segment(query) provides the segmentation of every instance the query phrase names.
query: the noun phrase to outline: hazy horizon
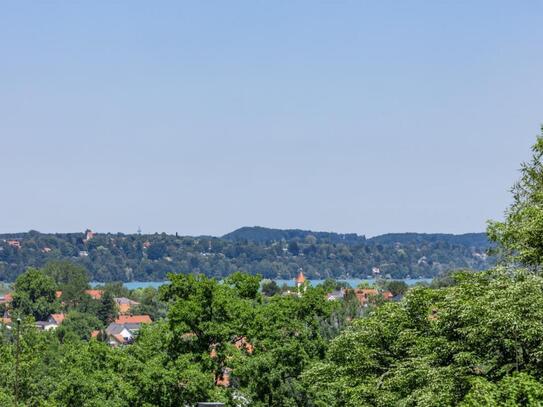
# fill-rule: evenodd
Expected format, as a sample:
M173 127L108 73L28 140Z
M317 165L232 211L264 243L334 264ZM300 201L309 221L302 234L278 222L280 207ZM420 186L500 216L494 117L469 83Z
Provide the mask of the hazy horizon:
M280 228L279 230L299 230L318 233L322 232L327 233L347 234L354 233L360 236L364 236L368 238L391 234L441 234L462 235L486 233L486 230L457 233L437 232L411 231L394 231L373 235L362 234L355 232L339 232L331 230L315 230L303 229L295 227ZM141 232L142 235L149 235L165 233L171 235L179 234L179 236L202 237L207 236L220 238L230 233L246 227L258 227L268 229L279 229L258 225L254 225L250 226L246 225L234 229L221 235L205 234L198 235L182 234L178 232L166 232L156 231L152 232L138 231L131 232L102 230L96 230L90 229L94 232L100 234L115 234L119 233L126 234L136 234ZM28 233L32 231L47 234L60 234L83 233L87 230L71 231L45 231L33 229L30 229L25 231L20 231L0 232L0 235L5 234L21 234Z
M3 4L0 15L0 92L0 165L2 185L0 233L85 231L136 233L140 226L142 231L221 236L243 226L258 225L280 229L293 228L373 236L391 232L448 233L484 232L487 219L499 219L511 201L510 189L543 121L543 31L541 2L482 1L475 3L413 1L408 4L348 2L338 4L303 1L286 4L243 1L182 4L170 0L156 4L123 1L97 4L21 2Z

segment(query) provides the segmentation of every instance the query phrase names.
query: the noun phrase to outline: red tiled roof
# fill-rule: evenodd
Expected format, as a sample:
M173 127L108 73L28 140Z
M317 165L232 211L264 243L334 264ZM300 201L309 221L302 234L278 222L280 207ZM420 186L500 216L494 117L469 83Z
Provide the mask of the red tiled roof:
M11 302L13 300L13 296L11 292L9 292L3 295L3 300L0 301L0 303L4 303Z
M372 288L364 288L362 289L355 289L354 291L356 296L360 303L364 305L364 304L368 303L371 297L376 297L380 295L386 300L390 300L394 296L390 291L386 291L380 292L376 289Z
M60 298L61 297L63 292L59 290L55 292L55 296L56 298Z
M387 300L391 299L395 296L391 292L387 290L382 293L383 297Z
M152 321L149 315L132 315L134 316L126 315L120 315L115 321L115 323L119 324L134 323L152 323Z
M51 313L50 318L52 318L57 325L59 325L63 322L65 318L65 314L52 314Z
M99 330L95 330L91 332L91 337L94 338L99 337L97 336L101 333L100 332Z
M88 290L85 290L85 293L92 297L94 299L101 299L101 298L103 294L103 290L97 290L92 289Z
M116 334L111 336L120 344L124 344L126 341L126 339L120 334Z
M377 296L378 294L378 290L376 289L369 288L366 288L362 289L355 289L354 291L357 298L361 304L366 304L371 296Z

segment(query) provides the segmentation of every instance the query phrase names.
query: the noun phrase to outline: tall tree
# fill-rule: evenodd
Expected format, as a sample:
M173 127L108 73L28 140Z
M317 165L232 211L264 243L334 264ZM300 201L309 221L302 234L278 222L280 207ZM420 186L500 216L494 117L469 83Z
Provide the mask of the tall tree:
M504 222L490 222L488 232L491 239L497 242L504 251L507 260L519 261L538 270L543 262L543 134L537 138L532 148L532 156L531 160L522 164L520 180L512 187L513 204L507 209Z
M55 261L47 264L44 268L44 272L56 282L58 288L62 293L61 299L67 306L72 307L78 304L83 298L85 294L84 291L89 288L89 281L87 273L85 269L68 261Z
M216 279L210 279L202 275L170 275L171 284L162 287L162 296L164 300L170 302L170 308L168 314L169 327L172 332L170 351L172 355L192 354L194 360L207 366L207 370L213 372L216 382L220 379L226 367L226 362L232 351L234 341L246 335L249 325L253 318L253 300L241 297L237 287L219 283ZM243 289L244 294L253 292Z
M52 313L58 309L58 303L55 296L56 286L54 280L41 270L32 268L18 277L15 283L15 290L13 296L12 306L15 312L24 315L32 316L37 320L44 320Z
M98 319L104 324L108 324L112 322L117 318L118 314L117 305L114 299L113 295L109 290L105 290L102 295L100 302L100 306L98 307L97 314Z

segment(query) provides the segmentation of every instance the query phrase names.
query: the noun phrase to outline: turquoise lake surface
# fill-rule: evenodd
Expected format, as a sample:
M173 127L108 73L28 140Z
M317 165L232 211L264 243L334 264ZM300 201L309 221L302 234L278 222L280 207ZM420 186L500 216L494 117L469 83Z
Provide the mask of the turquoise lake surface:
M137 282L132 282L124 283L124 286L129 289L134 289L152 287L157 288L163 285L168 283L168 281L156 282ZM337 281L347 282L351 287L355 287L361 283L365 283L372 284L377 281L374 279L347 279L341 280L341 279ZM419 283L430 283L433 279L400 279L405 282L409 285L413 285ZM283 279L275 279L276 283L280 286L286 284L292 286L294 285L294 279L287 280ZM318 279L308 280L311 285L317 285L322 283L326 280ZM103 283L93 282L91 284L93 287Z

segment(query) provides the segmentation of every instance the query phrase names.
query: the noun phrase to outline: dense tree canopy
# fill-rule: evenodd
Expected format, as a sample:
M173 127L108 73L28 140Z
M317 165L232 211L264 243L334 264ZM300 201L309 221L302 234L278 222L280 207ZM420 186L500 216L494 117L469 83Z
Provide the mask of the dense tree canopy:
M41 320L45 319L53 312L58 309L58 303L55 296L56 286L54 280L46 274L43 270L35 269L30 269L18 277L15 284L15 292L14 292L12 305L15 315L28 315L32 316L37 320Z
M506 212L506 216L504 222L490 222L488 231L490 238L498 242L507 259L514 261L519 261L532 268L539 269L543 263L543 135L540 135L532 148L533 153L531 161L522 164L520 180L512 187L513 202Z
M441 406L473 403L479 396L479 388L486 388L489 393L501 400L509 400L513 395L491 391L499 387L501 392L506 391L505 386L521 379L527 384L526 390L518 389L517 399L535 397L536 405L543 402L540 386L530 387L528 383L536 383L543 378L543 364L539 356L543 350L543 278L525 271L511 272L500 269L488 272L456 274L456 285L444 289L416 288L411 290L402 302L386 304L375 310L369 317L358 320L340 336L332 341L326 360L316 364L304 374L306 384L311 388L316 404L324 406L389 406L394 405Z
M293 279L301 267L307 277L316 279L335 278L363 278L372 276L372 268L379 267L382 275L397 279L409 277L432 277L442 272L459 268L484 269L494 264L494 259L486 254L491 245L484 234L449 235L400 234L378 236L370 239L329 233L316 233L299 231L295 233L270 233L257 227L257 231L247 236L262 235L254 240L239 239L247 233L232 234L227 238L203 237L185 237L163 234L145 235L97 234L90 240L83 240L83 233L61 234L44 234L37 232L0 235L0 281L12 281L29 267L41 267L52 261L58 261L50 273L57 275L56 269L67 261L83 267L92 281L106 282L117 281L164 281L168 273L200 273L221 279L237 271L253 274L259 274L268 279ZM11 247L7 240L13 238L21 238L21 248ZM77 272L75 268L63 272L66 277L68 272ZM276 241L264 237L280 237Z

